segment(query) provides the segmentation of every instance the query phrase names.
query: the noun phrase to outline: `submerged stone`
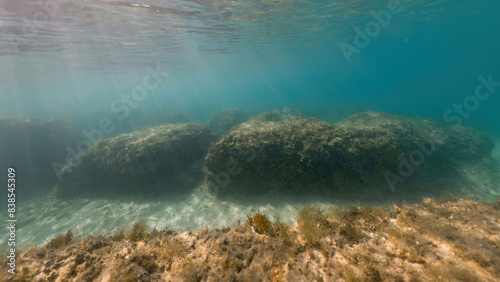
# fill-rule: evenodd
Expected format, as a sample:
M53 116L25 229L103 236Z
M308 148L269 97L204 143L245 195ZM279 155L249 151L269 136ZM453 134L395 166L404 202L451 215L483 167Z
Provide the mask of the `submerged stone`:
M207 182L211 190L222 195L231 194L259 194L270 192L302 193L339 191L346 188L371 187L387 187L387 184L426 182L438 180L454 173L453 167L464 161L471 161L489 157L494 146L489 138L471 129L440 124L419 118L412 118L368 112L354 115L337 124L331 124L312 118L305 118L295 115L291 118L266 119L262 117L281 116L271 112L262 114L234 129L227 135L211 147L206 157L204 169Z
M237 108L228 108L230 109L225 109L218 112L214 114L208 123L209 128L218 133L222 135L228 132L235 126L245 121L246 117L244 112Z
M184 189L185 184L199 179L203 158L208 150L209 144L217 139L217 135L205 126L200 124L169 124L133 132L102 140L80 154L80 159L76 160L63 170L64 176L62 187L64 191L79 192L107 192L133 193L151 191L171 191Z
M419 145L420 150L423 144L430 146L431 144L436 146L435 152L442 154L445 159L451 162L476 160L484 158L490 158L494 147L494 144L490 138L485 135L470 128L459 126L452 126L442 122L438 122L416 117L407 117L383 113L367 112L363 112L351 116L341 121L336 125L348 128L362 128L366 129L373 128L382 128L396 130L400 130L402 134L406 135Z

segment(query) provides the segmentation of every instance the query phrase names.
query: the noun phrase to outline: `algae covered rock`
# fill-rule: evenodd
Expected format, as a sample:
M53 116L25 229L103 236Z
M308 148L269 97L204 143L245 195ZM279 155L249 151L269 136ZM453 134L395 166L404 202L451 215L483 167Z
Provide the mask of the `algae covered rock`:
M117 133L126 133L144 129L150 127L161 125L180 123L192 123L193 121L191 117L187 114L182 112L173 111L161 108L151 107L146 107L136 111L131 111L128 117L124 119L121 119L120 116L116 116L113 120L113 124L117 125ZM88 127L98 124L99 120L83 126Z
M470 129L453 127L417 118L413 119L386 114L368 113L357 114L335 125L314 119L301 117L268 121L262 117L275 115L269 112L258 116L234 129L227 135L211 147L206 157L204 169L207 182L211 190L224 194L259 194L271 191L297 193L334 191L348 187L387 186L395 181L409 183L413 181L434 181L450 171L449 167L464 161L484 158L491 154L492 144L487 137Z
M31 193L35 190L42 190L51 186L57 181L57 177L51 167L51 162L64 159L67 153L65 147L76 143L82 138L80 134L61 119L37 118L9 118L7 119L0 119L0 165L2 169L6 171L8 167L14 167L17 172L24 187L20 192L27 192Z
M205 126L200 124L171 124L151 128L126 134L122 134L112 138L102 140L80 154L80 157L63 170L64 178L62 185L65 191L94 192L133 192L150 190L155 191L170 191L182 189L183 184L192 180L199 174L201 163L208 149L210 143L217 139L217 135Z
M209 128L216 132L220 134L224 134L230 131L234 126L239 124L245 121L246 117L244 112L237 108L228 108L230 109L225 109L218 112L214 114L208 123Z
M451 126L447 124L416 117L409 117L394 115L384 113L366 112L362 112L351 116L336 124L346 128L382 128L403 131L405 135L417 141L428 143L432 142L436 149L435 151L451 162L474 160L491 157L494 145L490 138L470 128L459 126Z
M205 167L206 179L212 190L218 191L222 194L242 193L247 194L259 194L271 191L283 191L297 193L317 191L324 191L332 187L344 185L349 181L363 178L367 174L373 173L367 168L374 166L371 156L366 153L377 145L383 147L382 141L364 142L370 138L375 138L381 134L357 131L354 132L319 120L309 118L286 121L252 122L244 123L210 148L205 161ZM355 139L359 142L355 147L351 142ZM397 154L393 154L395 159L389 161L397 161Z

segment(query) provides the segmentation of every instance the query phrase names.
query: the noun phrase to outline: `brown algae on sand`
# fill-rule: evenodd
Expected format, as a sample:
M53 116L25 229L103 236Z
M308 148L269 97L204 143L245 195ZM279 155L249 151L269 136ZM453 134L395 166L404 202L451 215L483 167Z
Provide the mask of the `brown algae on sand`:
M232 280L287 281L295 279L311 281L495 281L500 275L500 201L484 203L447 195L441 202L427 198L416 204L395 205L391 208L366 206L332 207L327 211L308 206L298 211L297 221L289 226L276 219L272 220L260 212L248 217L247 223L231 228L180 232L168 229L150 231L145 221L138 222L128 231L119 229L115 235L108 237L100 236L66 242L69 233L63 234L57 248L53 248L54 243L19 253L18 272L15 276L8 276L5 260L1 265L1 276L12 281L83 280L148 281L221 281Z

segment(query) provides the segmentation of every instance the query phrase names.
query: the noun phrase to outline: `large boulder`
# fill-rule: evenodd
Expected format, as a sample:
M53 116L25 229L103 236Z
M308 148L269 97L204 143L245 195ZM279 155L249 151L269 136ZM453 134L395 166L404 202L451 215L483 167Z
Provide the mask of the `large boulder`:
M221 135L225 134L231 130L235 126L245 121L246 117L244 112L237 108L228 108L230 109L225 109L218 112L214 114L208 122L209 128Z
M240 194L258 194L269 192L305 193L314 191L327 192L349 187L386 186L392 182L432 181L452 172L449 168L462 162L490 157L493 146L492 142L485 136L473 130L461 127L453 127L419 118L409 118L392 115L367 112L354 115L335 125L311 118L303 118L295 114L290 118L265 119L264 117L284 115L273 113L262 114L234 129L211 147L206 157L204 169L207 182L211 190L223 195ZM408 162L413 168L406 166Z
M183 185L197 177L201 177L201 168L203 159L211 142L217 140L218 136L205 126L200 124L169 124L133 132L102 140L80 154L80 159L73 160L63 171L63 180L61 185L64 191L78 192L133 193L151 191L165 192L184 189Z
M445 123L433 121L417 117L407 117L383 113L367 112L363 112L351 116L336 124L344 128L355 128L368 130L377 128L397 132L400 136L405 135L412 140L429 143L431 140L436 147L436 153L444 158L447 162L454 163L458 161L471 161L480 159L491 156L494 146L494 144L490 138L470 128L458 126L451 126Z

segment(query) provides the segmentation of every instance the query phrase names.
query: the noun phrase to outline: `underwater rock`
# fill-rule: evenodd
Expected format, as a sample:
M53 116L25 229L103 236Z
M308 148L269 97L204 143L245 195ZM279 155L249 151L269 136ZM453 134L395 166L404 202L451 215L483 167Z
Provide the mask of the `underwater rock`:
M334 136L343 136L345 131L330 124L313 119L299 119L285 122L281 121L270 121L264 122L253 120L242 124L237 128L233 130L210 148L205 161L205 168L206 180L213 190L220 190L221 194L226 194L231 192L247 194L259 194L270 190L303 189L307 189L308 184L324 181L329 177L322 173L335 170L336 162L330 160L333 154L340 158L345 149L341 139L333 140ZM332 144L328 147L330 141L341 141L337 144Z
M237 127L210 148L205 160L204 170L210 190L221 195L240 194L261 194L267 192L276 192L299 193L339 191L346 188L387 186L387 173L402 171L403 176L399 176L406 185L417 182L424 183L442 178L449 173L454 173L453 166L462 161L476 160L490 156L493 144L489 138L471 129L440 124L423 119L367 112L354 115L335 125L312 118L300 118L295 115L288 119L279 118L274 121L266 121L268 116L277 116L272 113L264 113ZM410 166L416 162L419 169L405 167L407 158Z
M63 170L64 179L62 183L63 191L80 192L102 192L107 193L114 192L127 193L144 192L149 190L154 191L171 191L179 189L183 189L183 185L200 177L201 165L210 143L217 139L217 135L205 126L200 124L171 124L154 127L101 140L91 147L80 154L81 159L73 162Z
M224 109L214 114L208 123L208 127L219 134L223 135L230 131L234 126L244 122L246 118L244 112L237 108L232 108L228 109Z
M126 133L144 129L150 127L161 125L181 123L191 123L193 122L190 116L184 113L155 108L146 108L129 114L128 118L122 120L118 115L113 121L113 125L114 123L117 127L117 133Z
M494 147L494 143L489 137L470 128L459 126L451 126L447 124L428 120L416 117L407 117L383 113L367 112L363 112L351 116L336 124L346 128L383 128L397 130L403 130L405 135L412 139L426 143L432 142L436 147L435 151L442 155L446 160L451 162L476 160L484 158L490 158Z
M23 177L19 179L22 183L23 189L18 191L21 193L31 193L36 190L40 192L46 188L51 187L57 180L56 175L52 169L51 165L53 161L57 161L65 158L67 153L65 147L69 145L75 144L82 139L81 135L62 120L57 119L39 118L30 119L12 118L0 119L0 162L2 170L7 170L7 166L13 167L18 170L18 175Z

